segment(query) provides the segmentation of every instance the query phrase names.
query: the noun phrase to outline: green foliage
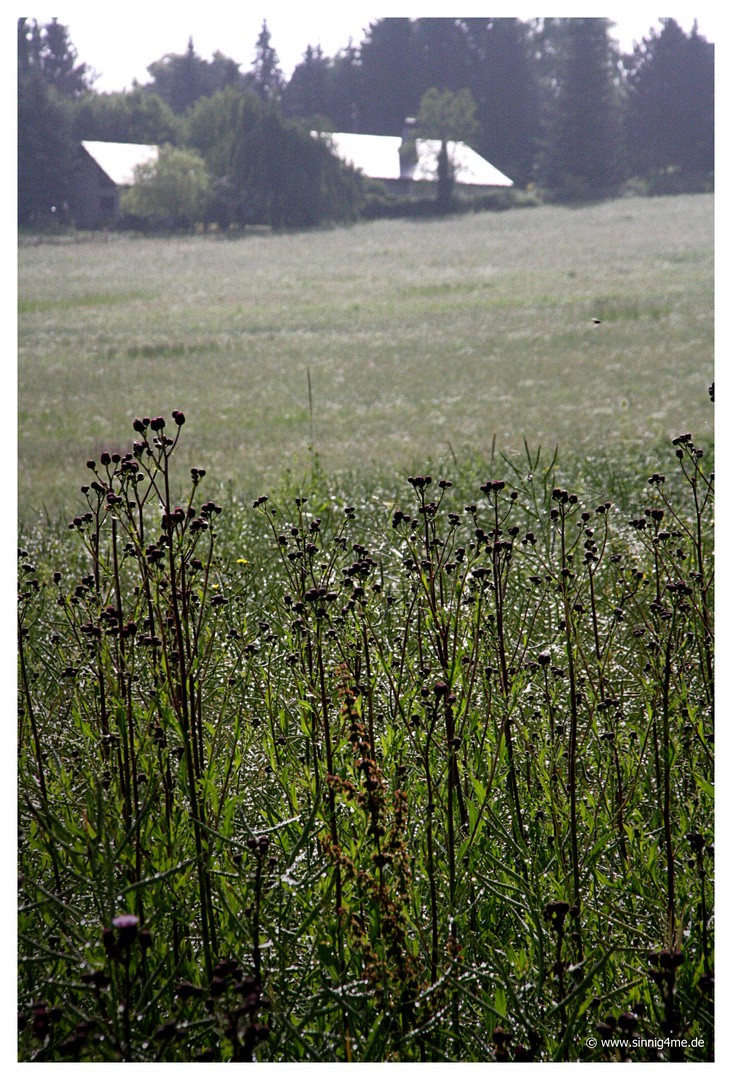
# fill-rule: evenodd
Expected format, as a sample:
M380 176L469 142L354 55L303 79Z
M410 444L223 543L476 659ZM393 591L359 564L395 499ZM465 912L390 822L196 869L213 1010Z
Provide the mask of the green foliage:
M64 220L63 209L70 197L74 157L69 110L66 103L47 87L38 73L33 70L18 79L18 140L17 144L18 220L21 224L40 226L49 225L54 218L58 221Z
M192 136L206 147L207 157L216 171L226 179L229 206L224 208L226 216L242 224L266 224L275 228L300 228L334 222L355 220L361 199L360 177L331 153L326 139L313 137L307 129L292 121L283 120L277 104L262 105L254 94L238 99L233 95L217 97L194 114L191 121Z
M186 129L183 120L175 115L169 105L158 95L136 85L129 91L85 95L75 106L73 112L73 135L77 139L162 145L168 143L180 147L186 140Z
M65 223L67 204L70 197L75 159L75 147L72 139L70 103L88 90L91 80L87 64L77 64L77 54L70 40L68 29L55 18L45 25L19 17L17 25L18 49L17 91L18 125L17 155L18 223L43 227L52 224Z
M262 114L262 106L258 97L251 92L242 93L231 88L211 96L200 99L188 117L188 143L205 158L207 166L214 175L223 177L230 173L235 144L251 133Z
M458 94L448 90L441 93L433 86L422 96L416 120L416 137L446 141L460 141L471 144L480 130L480 126L475 116L476 104L469 89L462 89Z
M135 166L135 184L122 194L121 211L152 223L191 227L205 218L208 208L210 183L203 159L194 151L183 151L166 144L160 148L157 160Z
M176 115L183 116L203 97L211 96L230 87L236 87L241 91L246 83L236 62L217 50L210 61L206 61L195 52L192 38L189 39L185 54L167 54L147 67L152 80L142 88L144 94L159 95Z
M59 23L56 17L42 26L34 19L32 25L27 18L19 18L17 23L18 43L18 75L20 79L32 72L37 74L46 87L53 90L62 97L72 99L77 98L89 90L94 78L87 63L77 63L77 53L71 41L68 27Z
M700 36L696 24L687 36L674 19L663 19L661 31L654 31L637 46L627 61L628 104L626 126L627 149L630 173L656 181L658 188L667 177L666 190L682 190L714 172L714 48Z
M553 87L547 106L543 150L538 164L542 184L561 201L578 202L607 196L615 192L621 173L621 119L618 105L619 91L615 77L615 54L608 37L609 20L600 18L578 19L555 20L550 32L555 52L552 65Z
M135 419L133 447L89 460L82 505L65 536L23 537L19 551L19 1055L29 1061L493 1062L497 1061L713 1060L713 528L713 478L708 457L687 433L676 438L668 461L617 504L597 491L618 481L608 469L579 493L539 451L494 461L489 480L455 468L452 480L411 475L387 513L383 491L364 485L342 493L316 473L306 496L290 486L249 506L205 497L206 470L194 466L187 481L174 470L185 416L174 410L172 425L160 417ZM598 1042L611 1036L644 1040L632 1050Z
M540 134L540 98L536 56L532 46L530 24L514 18L472 19L465 20L470 52L477 62L467 64L467 84L476 102L481 131L475 138L474 148L514 181L516 187L525 188L534 178L536 153Z
M273 102L278 101L281 95L284 82L277 53L271 43L271 35L265 18L256 42L254 63L247 84L263 102Z
M436 195L436 211L442 216L450 210L454 185L454 166L450 156L448 141L470 143L481 128L475 118L476 105L469 90L465 89L456 94L449 90L441 93L434 86L423 95L416 120L415 135L422 138L439 140L441 145L437 160Z

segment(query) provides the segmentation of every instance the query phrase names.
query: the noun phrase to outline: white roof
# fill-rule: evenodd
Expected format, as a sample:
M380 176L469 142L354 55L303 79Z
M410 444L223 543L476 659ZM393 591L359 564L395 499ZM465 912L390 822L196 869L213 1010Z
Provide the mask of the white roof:
M342 160L360 170L368 177L375 179L399 179L401 175L399 150L403 140L399 137L367 135L351 133L334 133L327 136L336 155ZM455 169L455 179L458 184L502 187L513 187L513 182L463 142L448 142L447 148ZM416 139L417 162L408 167L407 176L417 181L435 181L437 177L437 160L441 144L439 140Z
M400 137L367 135L350 133L335 133L327 135L335 154L343 161L362 171L368 177L382 179L400 179L400 166L399 149L402 141Z
M134 183L134 168L138 165L157 160L158 154L158 147L154 145L92 141L82 141L82 145L114 183L121 186L128 186Z
M469 185L507 187L514 186L512 181L464 143L448 141L447 152L453 165L455 181L460 184ZM437 180L437 163L441 145L440 140L429 140L417 139L416 143L417 151L417 163L411 178L415 180Z

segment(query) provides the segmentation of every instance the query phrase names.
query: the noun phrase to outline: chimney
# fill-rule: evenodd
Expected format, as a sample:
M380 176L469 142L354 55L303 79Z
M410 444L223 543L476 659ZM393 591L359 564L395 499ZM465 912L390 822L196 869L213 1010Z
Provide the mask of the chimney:
M416 135L416 126L417 122L414 117L406 117L404 121L399 152L400 162L400 179L412 179L417 162Z

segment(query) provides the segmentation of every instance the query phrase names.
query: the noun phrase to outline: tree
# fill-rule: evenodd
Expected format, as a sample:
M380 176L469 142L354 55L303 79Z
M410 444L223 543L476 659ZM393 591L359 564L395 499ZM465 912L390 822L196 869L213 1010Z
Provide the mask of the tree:
M157 94L151 93L136 83L130 91L88 94L73 106L73 134L75 139L140 143L161 145L165 143L181 145L186 139L186 124L182 117L176 116L168 104Z
M230 88L244 88L243 77L239 69L240 65L220 51L216 49L208 66L207 83L208 94L212 94Z
M348 45L334 56L330 73L330 101L328 115L336 131L362 132L362 69L357 49L349 38Z
M327 144L327 139L315 138L296 122L283 120L275 103L268 103L252 128L241 132L233 142L229 176L237 203L237 219L243 224L270 224L274 229L308 227L331 221L355 221L362 199L362 183L358 173L335 158Z
M45 86L56 91L61 97L73 99L85 94L91 87L96 76L87 63L77 63L78 57L70 38L69 29L55 18L41 27L35 19L31 25L27 18L18 18L18 74L19 78L33 71L38 73Z
M555 50L555 64L548 84L543 151L540 162L540 174L544 185L560 199L570 200L603 197L613 193L621 176L621 157L619 95L616 79L617 57L609 36L609 21L603 18L555 19L548 39Z
M271 35L265 18L255 48L255 57L253 67L247 79L247 87L252 89L264 101L276 101L281 97L284 82L276 51L271 44Z
M151 82L145 86L148 91L161 97L177 115L184 115L201 96L211 92L209 80L209 64L195 53L192 37L189 37L186 52L182 54L169 53L147 66L147 70L151 77Z
M68 106L44 84L39 71L29 71L18 80L18 126L17 149L18 223L27 224L55 217L62 221L65 205L69 198L74 156L70 130L71 125Z
M456 93L449 90L441 93L433 86L422 97L419 108L416 127L418 136L425 138L438 139L444 143L449 140L471 143L480 130L480 126L475 117L476 104L469 90L465 88Z
M79 64L67 28L54 19L43 26L20 17L17 24L18 44L18 130L17 149L18 221L27 224L52 216L62 221L70 192L75 155L71 132L71 102L87 92L93 78L86 64Z
M188 120L189 142L204 158L210 173L223 178L230 172L234 144L251 133L262 115L264 106L259 97L251 91L241 92L231 87L210 97L198 101Z
M120 205L122 211L157 225L189 228L207 217L210 183L204 161L195 150L184 151L167 145L160 148L157 160L136 166L134 185L123 194Z
M456 93L448 90L441 93L434 87L428 90L422 98L416 122L416 137L439 140L441 144L437 160L436 210L440 214L446 214L450 208L454 183L454 164L450 156L450 143L462 142L469 143L479 131L479 125L475 119L476 105L469 90L464 89Z
M290 117L311 118L318 116L326 116L330 114L330 88L329 83L330 65L319 44L314 48L308 44L301 63L296 66L289 82L283 91L282 98L283 114Z
M630 172L651 178L673 170L687 178L700 177L714 170L714 48L699 33L695 23L688 37L674 19L663 19L660 31L655 29L637 45L627 63L628 102L626 124L626 138Z
M252 91L243 93L230 89L197 103L189 119L190 139L204 157L210 174L214 177L212 213L219 224L267 224L275 228L313 226L325 221L349 221L355 219L362 198L360 178L330 152L326 139L312 138L307 125L283 119L278 102L265 102Z
M477 19L465 19L468 43L466 82L476 102L476 118L481 126L473 144L475 149L521 187L532 179L534 162L540 135L539 85L531 59L529 25L513 18Z
M412 26L413 44L413 64L415 83L421 96L430 86L442 91L458 91L466 86L469 67L469 42L465 20L458 19L429 17L416 19Z
M413 26L410 18L386 18L371 23L360 49L361 87L361 102L360 129L363 133L397 135L402 133L405 118L414 115L419 103L420 93L415 79Z

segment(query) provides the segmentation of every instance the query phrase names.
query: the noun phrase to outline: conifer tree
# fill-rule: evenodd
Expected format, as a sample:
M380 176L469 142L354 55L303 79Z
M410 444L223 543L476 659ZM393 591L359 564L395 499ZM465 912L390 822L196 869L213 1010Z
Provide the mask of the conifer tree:
M256 43L254 63L249 77L248 84L263 101L277 101L281 96L284 84L277 53L271 43L271 35L265 18Z
M602 18L557 19L553 28L554 68L549 84L550 92L546 104L544 144L540 162L540 173L543 184L559 198L571 201L606 197L614 191L621 177L621 134L617 75L618 59L609 37L609 20Z
M714 167L714 48L700 35L696 23L688 37L674 19L665 18L659 30L653 29L634 49L633 55L628 58L628 102L626 132L629 167L633 174L655 179L662 173L677 172L687 179L711 173Z

